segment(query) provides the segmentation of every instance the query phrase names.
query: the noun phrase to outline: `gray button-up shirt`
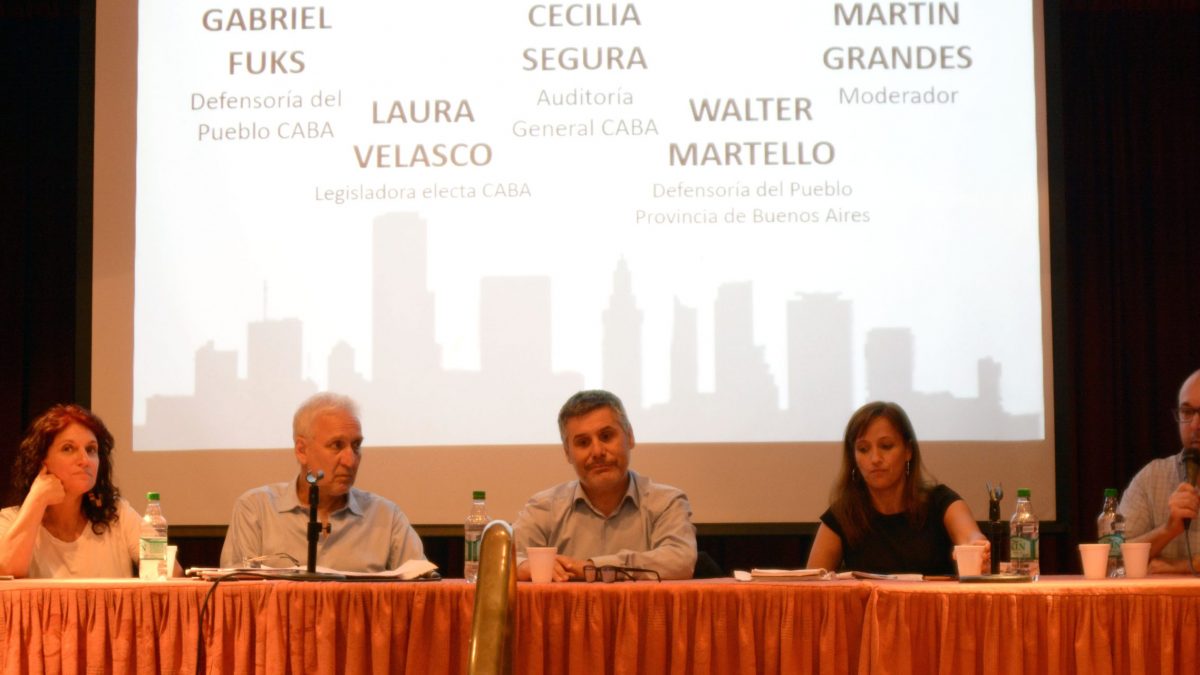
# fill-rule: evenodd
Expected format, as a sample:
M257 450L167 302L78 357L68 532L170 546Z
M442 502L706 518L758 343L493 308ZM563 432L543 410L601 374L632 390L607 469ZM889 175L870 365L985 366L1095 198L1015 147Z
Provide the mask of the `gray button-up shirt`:
M629 471L629 487L616 511L610 516L600 513L588 500L578 480L567 482L534 495L519 514L514 525L518 565L526 559L526 547L555 546L559 554L578 559L591 559L596 566L613 565L654 569L664 579L687 579L692 577L697 555L696 539L690 506L685 492L671 486L653 483L650 479Z
M409 559L425 559L422 543L404 514L394 503L380 496L351 487L345 507L329 514L330 534L322 534L318 544L317 565L341 571L380 572L395 569ZM307 541L308 509L299 502L294 482L270 484L249 490L240 497L235 505L221 555L221 567L241 567L245 558L284 553L290 554L304 566L307 562ZM263 564L273 567L290 565L285 559L268 559Z

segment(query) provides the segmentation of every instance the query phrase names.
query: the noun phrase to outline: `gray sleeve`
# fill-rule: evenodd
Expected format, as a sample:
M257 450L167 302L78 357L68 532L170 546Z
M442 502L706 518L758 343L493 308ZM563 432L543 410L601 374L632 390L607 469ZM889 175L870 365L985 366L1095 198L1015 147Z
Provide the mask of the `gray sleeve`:
M550 541L550 532L552 528L553 518L552 507L553 499L540 499L536 496L530 499L519 513L513 525L514 542L516 550L516 562L518 566L527 559L526 552L527 547L542 547L552 545Z
M394 514L392 519L391 540L388 563L388 570L395 569L409 560L426 560L423 548L423 544L419 536L412 527L406 515L397 507L393 505Z
M261 504L257 504L253 494L245 493L235 503L221 553L220 564L222 568L241 567L245 558L262 556L262 541Z
M623 550L611 555L593 556L592 561L596 566L611 565L645 568L657 571L662 579L689 579L693 576L697 555L696 538L689 501L682 491L674 491L662 509L647 515L651 518L650 537L650 549L646 551Z

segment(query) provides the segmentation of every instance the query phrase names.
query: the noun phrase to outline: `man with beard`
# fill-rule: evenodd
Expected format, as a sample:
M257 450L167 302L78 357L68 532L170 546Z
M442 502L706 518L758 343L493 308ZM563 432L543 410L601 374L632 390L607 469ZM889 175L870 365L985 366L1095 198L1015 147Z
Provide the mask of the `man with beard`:
M1200 459L1200 414L1200 369L1190 375L1181 386L1178 398L1178 406L1173 412L1179 428L1182 450L1168 457L1153 460L1135 475L1120 502L1119 510L1125 517L1127 538L1131 541L1150 541L1151 573L1186 573L1191 571L1188 558L1189 542L1195 568L1200 570L1200 525L1184 526L1197 517L1200 501L1196 488L1187 479L1187 457Z

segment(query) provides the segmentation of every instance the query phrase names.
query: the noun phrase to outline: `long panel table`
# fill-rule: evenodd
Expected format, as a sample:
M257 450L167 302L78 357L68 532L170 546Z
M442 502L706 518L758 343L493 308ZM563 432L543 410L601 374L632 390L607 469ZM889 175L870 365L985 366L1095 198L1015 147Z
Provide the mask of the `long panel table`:
M960 584L952 582L735 582L731 580L598 584L519 584L514 672L524 675L647 674L900 673L1200 673L1200 580L1178 578L1092 582L1062 576L1028 584ZM368 583L265 581L225 581L213 589L205 582L64 581L0 581L0 673L465 673L475 587L461 581Z

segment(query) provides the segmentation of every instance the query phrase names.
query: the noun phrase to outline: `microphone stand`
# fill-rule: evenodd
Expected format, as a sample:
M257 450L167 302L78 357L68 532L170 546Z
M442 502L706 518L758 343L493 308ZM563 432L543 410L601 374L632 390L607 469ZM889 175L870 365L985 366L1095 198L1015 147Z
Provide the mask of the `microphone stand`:
M999 574L1003 540L1003 524L1000 513L1000 503L1003 496L1002 484L998 484L994 490L989 484L985 483L988 492L989 502L989 531L988 536L991 548L990 563L990 574Z
M298 571L286 574L287 579L300 580L324 581L331 580L345 580L344 575L333 573L321 573L316 571L317 549L320 535L331 531L330 526L321 524L318 518L319 492L318 481L325 476L323 471L319 470L315 474L311 471L306 474L305 479L308 484L309 520L307 527L307 563L306 570L302 572Z
M309 483L308 489L309 511L309 521L307 529L307 574L316 574L317 547L321 533L330 531L328 526L322 526L318 519L319 490L316 480L321 479L318 475L314 481L312 473L308 473L306 479ZM318 474L323 474L320 470Z

